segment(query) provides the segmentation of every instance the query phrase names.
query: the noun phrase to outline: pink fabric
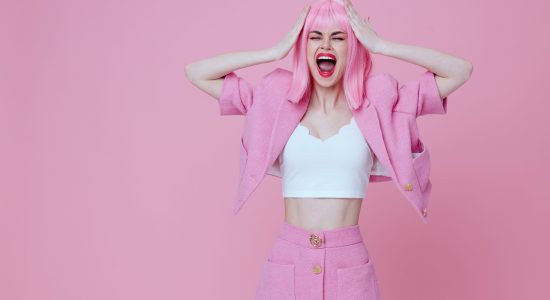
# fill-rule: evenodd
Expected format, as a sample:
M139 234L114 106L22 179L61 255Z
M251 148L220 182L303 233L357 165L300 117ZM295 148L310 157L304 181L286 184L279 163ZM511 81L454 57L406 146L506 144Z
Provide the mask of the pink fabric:
M401 193L415 209L423 222L427 224L427 208L432 186L429 179L430 171L430 155L428 149L419 136L416 120L419 116L431 114L447 114L447 98L441 99L433 73L427 70L417 79L401 85L390 74L379 74L369 77L365 83L366 97L363 105L356 109L351 110L357 124L375 155L376 165L379 170L369 177L371 182L387 181L392 180ZM286 96L293 73L280 67L264 76L258 84L252 86L233 72L226 75L219 101L221 115L243 115L246 119L244 129L240 143L240 174L238 190L234 204L235 216L267 174L277 176L276 172L272 172L274 164L287 141L307 110L309 99L305 98L298 103L291 102Z
M353 299L372 300L380 300L379 287L374 268L373 262L363 241L361 232L358 225L354 225L325 231L309 231L284 222L273 248L262 268L255 299L260 300L274 299L281 300L349 300ZM317 245L310 241L311 234L316 234L321 242ZM314 272L316 266L318 271Z

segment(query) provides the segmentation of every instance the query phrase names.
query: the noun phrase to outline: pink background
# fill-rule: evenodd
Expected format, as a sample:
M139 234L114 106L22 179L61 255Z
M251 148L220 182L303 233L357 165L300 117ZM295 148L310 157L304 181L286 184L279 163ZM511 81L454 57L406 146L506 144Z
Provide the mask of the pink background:
M293 25L305 1L35 1L3 0L0 4L0 274L0 299L252 299L260 270L284 217L280 179L268 175L236 218L231 215L237 186L239 139L244 121L239 117L220 118L216 100L189 83L183 72L188 62L227 52L261 49L275 45ZM546 231L550 226L549 160L546 147L550 146L548 82L550 43L549 1L472 1L355 1L358 11L369 18L378 34L385 39L433 48L471 60L475 69L469 82L449 96L448 115L419 118L421 135L431 151L433 190L430 205L430 223L425 226L392 183L371 184L359 222L375 266L384 299L550 299L550 242ZM376 55L373 73L389 72L401 81L418 77L424 69L393 58ZM291 68L290 55L285 60L238 70L238 74L253 83L275 67Z

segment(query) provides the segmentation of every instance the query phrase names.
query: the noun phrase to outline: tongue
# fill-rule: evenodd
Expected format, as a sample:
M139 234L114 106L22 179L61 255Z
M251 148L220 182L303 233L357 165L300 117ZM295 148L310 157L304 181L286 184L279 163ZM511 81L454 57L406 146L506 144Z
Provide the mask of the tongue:
M335 63L331 61L322 61L318 63L319 67L322 71L329 71L333 69L335 65Z

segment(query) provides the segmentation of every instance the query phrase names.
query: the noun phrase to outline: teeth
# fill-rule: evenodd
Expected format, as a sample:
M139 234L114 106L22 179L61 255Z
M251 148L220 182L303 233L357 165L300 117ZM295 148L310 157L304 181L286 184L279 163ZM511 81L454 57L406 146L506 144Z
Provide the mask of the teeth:
M327 56L320 56L316 59L318 60L323 59L327 59L335 61L335 59L331 57Z

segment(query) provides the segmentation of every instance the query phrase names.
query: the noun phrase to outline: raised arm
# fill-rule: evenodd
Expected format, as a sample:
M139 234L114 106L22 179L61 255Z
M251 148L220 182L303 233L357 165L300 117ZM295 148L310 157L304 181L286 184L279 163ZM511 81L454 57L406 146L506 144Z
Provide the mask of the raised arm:
M190 63L185 66L186 77L196 86L210 95L219 100L221 95L225 76L236 70L250 66L269 62L281 59L285 57L293 47L301 30L310 7L308 4L302 11L297 21L292 28L287 34L276 46L269 48L253 51L247 51L228 53L204 59ZM245 89L241 94L251 94L250 87L247 82L238 77L234 74L231 74L231 81Z
M451 93L465 83L469 79L473 69L473 65L468 61L462 58L429 48L413 45L402 44L386 40L380 40L376 53L400 59L423 67L435 74L435 79L441 99L445 99Z
M185 70L187 78L191 82L197 87L215 98L219 100L225 75L239 69L276 60L273 50L269 48L255 51L247 51L228 53L196 61L186 65Z
M473 70L473 65L465 59L428 48L419 46L402 44L381 38L372 27L367 18L361 18L349 0L344 0L346 10L348 18L356 36L363 46L373 53L385 55L406 61L426 68L429 72L434 74L435 83L439 91L440 99L446 99L448 95L459 87L468 80ZM404 88L408 90L409 86Z

